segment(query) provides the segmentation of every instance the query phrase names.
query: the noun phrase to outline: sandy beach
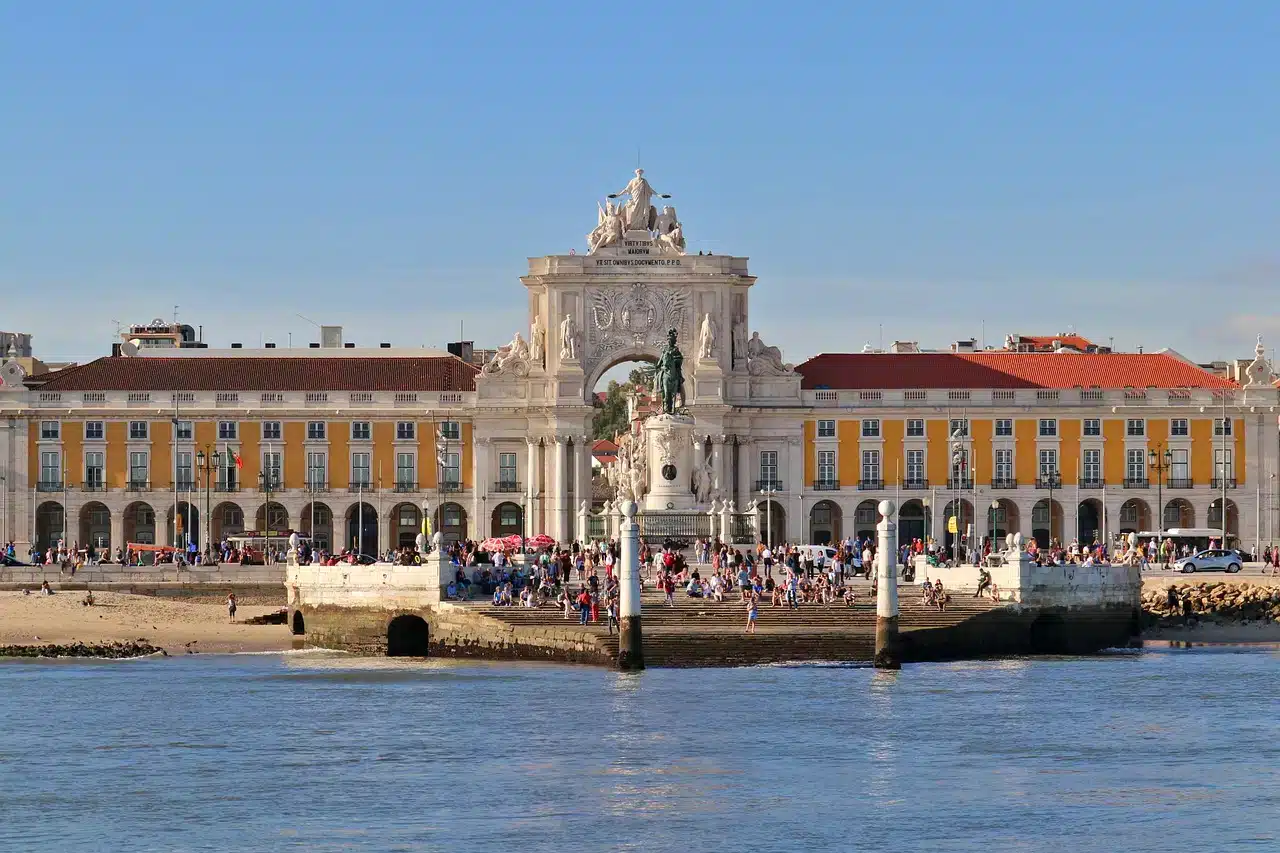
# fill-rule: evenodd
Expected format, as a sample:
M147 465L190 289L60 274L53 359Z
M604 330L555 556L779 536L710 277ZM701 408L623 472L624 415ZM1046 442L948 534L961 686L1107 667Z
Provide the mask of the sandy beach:
M285 625L246 625L238 621L270 613L279 608L266 606L239 606L236 623L230 623L224 604L163 599L150 596L95 592L96 604L90 608L82 604L84 592L60 592L50 596L0 590L0 645L35 645L77 642L89 644L144 640L173 654L185 654L188 648L207 653L286 650L292 648L293 638Z

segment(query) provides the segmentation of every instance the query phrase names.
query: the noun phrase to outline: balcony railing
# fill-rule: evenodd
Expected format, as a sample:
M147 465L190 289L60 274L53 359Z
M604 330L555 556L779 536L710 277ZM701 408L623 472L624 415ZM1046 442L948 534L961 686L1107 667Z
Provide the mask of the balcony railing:
M189 493L197 491L196 483L192 480L180 480L175 483L175 491L185 493Z
M1166 480L1165 487L1172 489L1190 489L1194 487L1194 483L1193 479L1187 478L1175 478Z
M369 492L375 490L371 481L359 480L354 480L349 483L348 492Z
M393 489L394 492L401 493L406 493L419 491L416 481L411 481L403 480L395 482Z
M784 491L782 480L773 479L762 479L755 481L755 491L759 492L769 490Z
M129 481L126 486L126 492L146 492L151 490L150 482L140 481Z
M36 489L39 492L56 492L63 490L63 484L61 480L42 480L37 482Z
M438 490L442 492L449 493L461 492L463 488L461 481L443 480L439 482Z
M882 490L884 487L884 483L882 479L877 478L873 479L864 478L859 480L859 490L864 491Z
M327 481L316 479L308 481L305 485L304 490L313 493L321 493L329 491L329 485Z
M219 482L214 485L214 491L221 493L234 493L240 491L240 484L237 482Z
M1237 482L1235 478L1227 478L1225 479L1216 477L1211 480L1211 487L1215 489L1220 489L1224 488L1233 489L1237 487Z
M952 490L973 490L973 479L968 477L960 478L953 478L948 478L947 489Z
M1081 478L1079 481L1079 488L1089 490L1098 490L1104 488L1104 481L1099 478Z
M521 493L521 485L518 481L510 480L501 480L494 483L492 491L496 493Z
M107 491L107 487L104 481L98 480L86 480L81 487L81 491L92 492L103 492Z
M812 486L813 490L817 491L840 490L840 481L833 479L818 479L813 482Z
M1036 489L1060 489L1062 485L1061 477L1036 477Z
M1018 486L1017 480L1012 478L993 478L989 487L994 490L1007 490L1016 489Z
M928 480L921 478L912 479L908 478L902 481L902 488L906 490L927 490L929 487Z
M1148 478L1130 478L1126 477L1123 484L1125 489L1145 489L1150 488L1150 482Z

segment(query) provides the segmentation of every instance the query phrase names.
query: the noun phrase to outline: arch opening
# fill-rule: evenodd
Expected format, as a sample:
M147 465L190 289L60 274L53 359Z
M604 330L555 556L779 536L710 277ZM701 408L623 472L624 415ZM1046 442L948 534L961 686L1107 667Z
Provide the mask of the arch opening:
M810 512L810 527L809 544L829 545L839 541L841 537L842 517L842 512L838 504L830 500L823 500L815 503Z
M305 620L302 611L294 610L291 621L291 633L294 635L303 635L306 633L305 628Z
M427 657L429 649L429 626L422 617L412 614L403 614L393 618L387 625L387 657Z

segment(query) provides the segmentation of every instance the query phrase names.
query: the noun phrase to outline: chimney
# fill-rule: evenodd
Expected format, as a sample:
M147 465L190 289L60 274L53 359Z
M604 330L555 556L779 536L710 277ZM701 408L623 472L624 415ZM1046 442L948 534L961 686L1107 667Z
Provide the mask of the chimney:
M322 348L341 348L343 344L343 327L334 325L327 326L321 325L320 343Z

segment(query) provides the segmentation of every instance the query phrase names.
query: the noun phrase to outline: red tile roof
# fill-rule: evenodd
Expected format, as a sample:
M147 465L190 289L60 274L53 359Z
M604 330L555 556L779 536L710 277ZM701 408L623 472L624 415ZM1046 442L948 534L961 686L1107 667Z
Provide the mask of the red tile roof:
M1077 334L1069 333L1058 335L1014 335L1015 343L1020 346L1026 346L1045 351L1052 351L1054 341L1060 342L1063 346L1070 347L1083 352L1096 345L1091 341Z
M1011 389L1024 388L1067 389L1076 387L1109 389L1138 388L1234 388L1236 384L1170 355L1156 354L1013 353L1003 351L974 353L846 354L822 354L798 366L804 389Z
M455 357L192 357L168 356L164 357L107 357L51 374L49 380L41 385L41 390L102 391L473 391L478 368Z

